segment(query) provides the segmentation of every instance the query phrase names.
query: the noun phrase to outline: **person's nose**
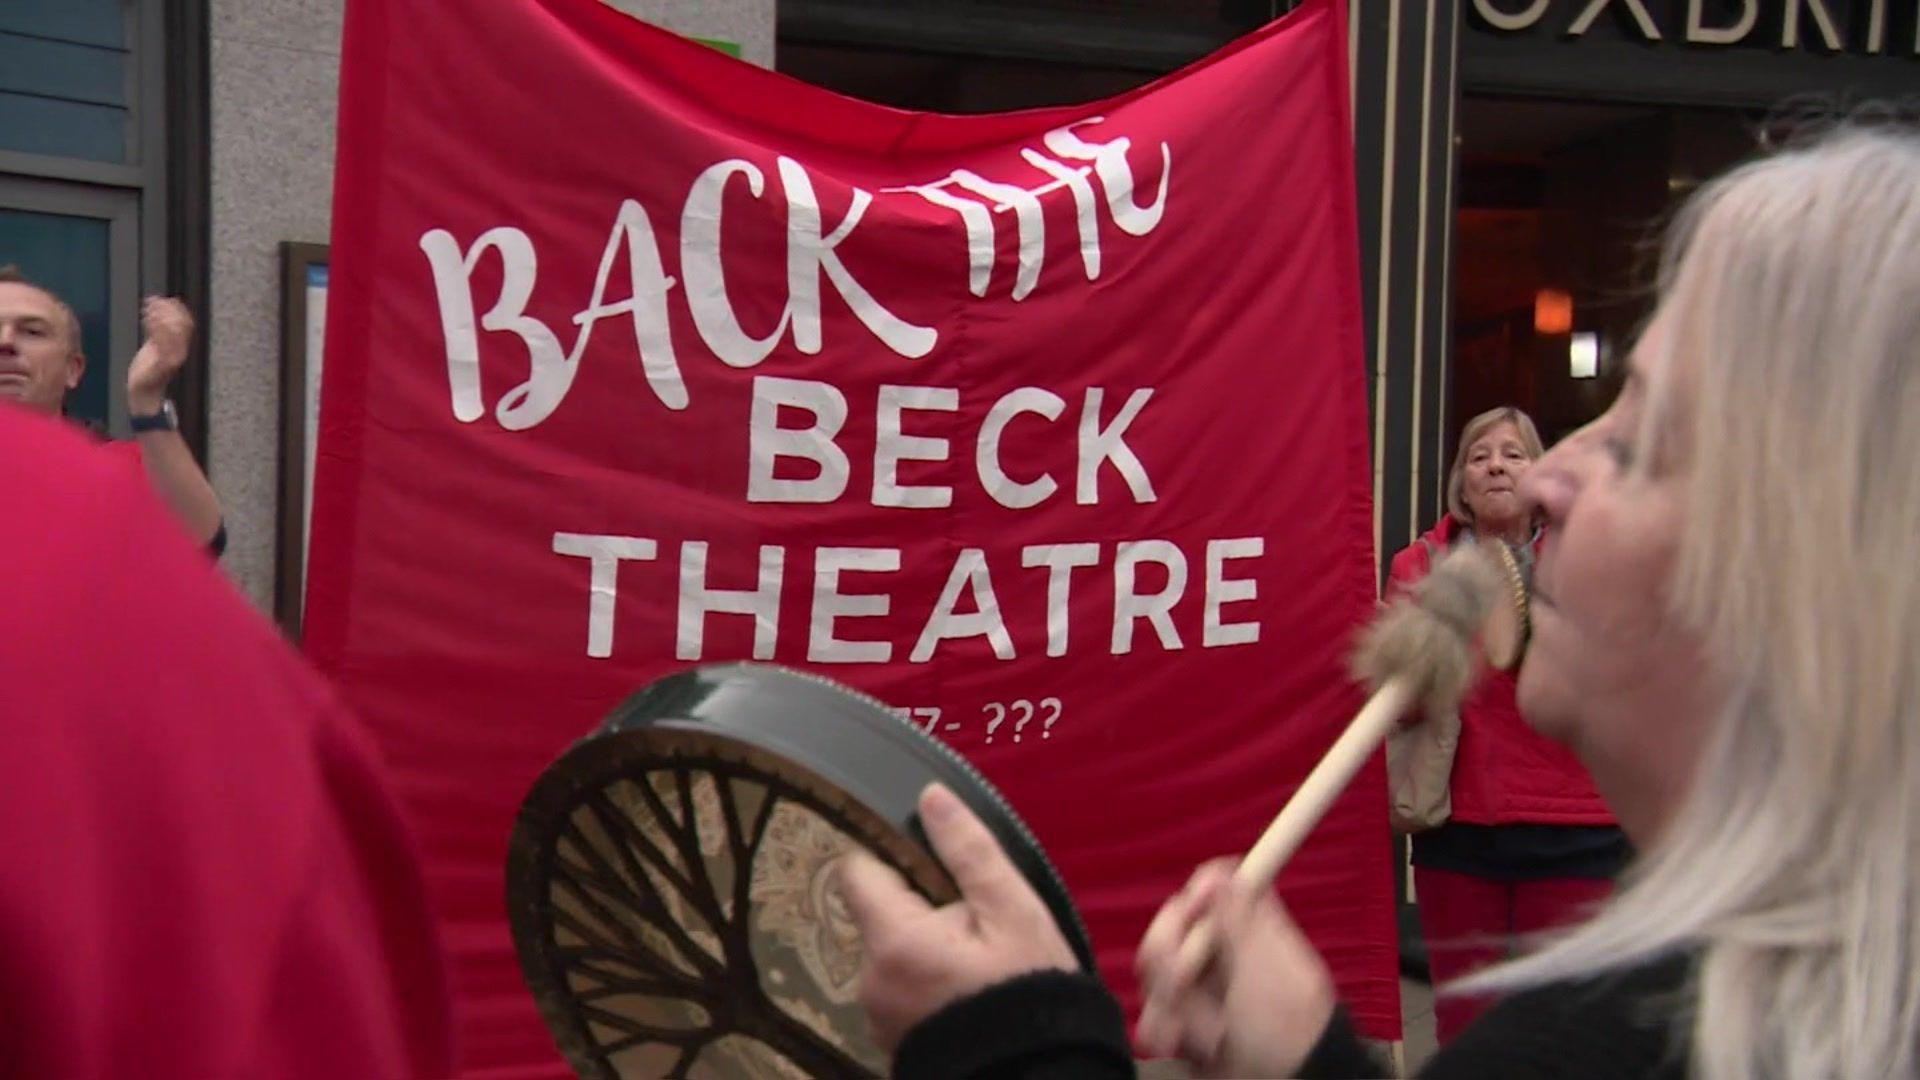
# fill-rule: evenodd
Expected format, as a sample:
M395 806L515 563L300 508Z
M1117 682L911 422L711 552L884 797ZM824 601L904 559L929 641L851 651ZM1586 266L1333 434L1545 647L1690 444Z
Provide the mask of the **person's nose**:
M1533 462L1519 474L1516 484L1516 492L1524 510L1552 525L1562 521L1581 487L1580 456L1584 443L1583 432L1574 434Z

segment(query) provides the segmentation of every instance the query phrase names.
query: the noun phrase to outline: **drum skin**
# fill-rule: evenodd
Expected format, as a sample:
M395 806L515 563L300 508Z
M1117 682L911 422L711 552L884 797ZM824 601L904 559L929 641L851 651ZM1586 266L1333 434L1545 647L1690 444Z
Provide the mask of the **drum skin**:
M725 664L692 668L650 684L617 707L598 731L573 746L539 778L523 804L509 847L508 914L524 976L556 1041L575 1071L588 1078L876 1076L886 1072L887 1057L871 1042L856 998L861 946L838 891L834 863L856 845L881 858L935 904L956 898L952 879L931 853L917 817L917 797L929 783L944 783L979 815L1047 906L1085 970L1093 970L1091 943L1063 882L1012 807L963 759L871 698L815 676L764 664Z

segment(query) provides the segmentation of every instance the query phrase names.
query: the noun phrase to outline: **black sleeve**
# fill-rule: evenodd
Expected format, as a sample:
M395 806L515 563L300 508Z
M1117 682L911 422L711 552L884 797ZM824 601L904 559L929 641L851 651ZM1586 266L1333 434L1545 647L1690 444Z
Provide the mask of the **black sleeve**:
M898 1048L893 1075L910 1080L1132 1080L1135 1072L1124 1016L1118 1003L1094 975L1044 970L1018 976L949 1005L910 1030Z
M1362 1044L1344 1009L1336 1009L1323 1032L1298 1071L1299 1080L1353 1080L1357 1078L1384 1077L1392 1074L1391 1068L1373 1057Z
M1432 1059L1418 1074L1425 1080L1683 1080L1689 1074L1685 1029L1687 1011L1684 990L1691 959L1676 957L1617 974L1519 992L1494 1005Z

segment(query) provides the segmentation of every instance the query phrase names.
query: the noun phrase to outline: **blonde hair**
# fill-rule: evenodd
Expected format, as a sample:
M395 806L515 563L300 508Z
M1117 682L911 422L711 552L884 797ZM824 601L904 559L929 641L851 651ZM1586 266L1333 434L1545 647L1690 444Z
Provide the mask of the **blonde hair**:
M1680 421L1688 514L1670 594L1673 615L1699 635L1730 695L1708 736L1687 797L1615 899L1590 922L1535 956L1498 968L1461 989L1510 988L1586 976L1683 953L1698 956L1688 1029L1694 1075L1710 1078L1911 1076L1920 1070L1920 582L1911 551L1920 530L1920 138L1909 132L1844 130L1739 169L1700 191L1671 230L1659 308L1663 334L1643 342L1689 373L1650 387L1650 409ZM1642 442L1663 426L1656 414L1643 425Z
M1446 491L1446 508L1457 521L1473 524L1473 513L1464 500L1464 475L1468 452L1481 437L1500 424L1506 423L1514 425L1529 460L1536 460L1543 455L1544 449L1535 424L1525 412L1513 406L1500 406L1475 415L1463 428L1449 472Z

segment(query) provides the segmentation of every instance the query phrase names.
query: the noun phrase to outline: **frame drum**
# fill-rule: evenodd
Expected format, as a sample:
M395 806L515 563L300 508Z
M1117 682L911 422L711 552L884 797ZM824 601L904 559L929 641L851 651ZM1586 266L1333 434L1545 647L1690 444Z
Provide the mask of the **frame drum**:
M1045 903L1085 970L1093 970L1091 943L1063 882L1028 829L991 785L962 758L873 699L811 675L760 664L702 666L658 680L635 694L542 774L525 800L511 838L508 869L509 918L524 976L559 1047L578 1074L588 1078L878 1076L889 1062L871 1040L856 995L862 948L838 890L834 861L857 845L877 855L936 905L957 898L955 886L928 846L917 817L917 796L929 783L944 783L980 816Z

